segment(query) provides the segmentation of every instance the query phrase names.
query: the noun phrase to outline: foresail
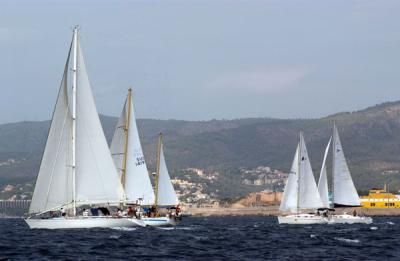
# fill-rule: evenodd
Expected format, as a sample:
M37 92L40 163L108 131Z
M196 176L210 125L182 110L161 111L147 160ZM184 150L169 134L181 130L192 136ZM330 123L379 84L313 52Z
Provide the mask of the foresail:
M93 203L99 203L120 202L124 200L124 192L109 150L99 118L96 108L85 66L81 47L78 41L77 77L76 138L76 200L78 205Z
M69 56L69 52L61 85L59 91L44 151L32 199L30 206L29 213L38 213L48 211L66 204L72 202L71 149L71 133L72 117L69 108L67 85Z
M331 140L331 138L330 138L325 150L323 161L320 174L318 185L318 188L322 202L325 208L329 208L329 198L328 181L327 176L326 161L330 146Z
M292 163L291 170L288 177L285 187L279 210L282 211L286 211L295 212L297 211L298 189L298 168L299 148L299 144L296 149L295 155Z
M161 206L166 206L177 205L179 202L176 194L172 184L170 178L166 164L164 155L163 150L163 146L161 143L160 156L160 165L158 181L158 200L157 204Z
M334 155L333 170L334 200L334 204L348 206L356 206L360 205L360 202L358 194L353 182L351 176L344 154L336 126L334 126L333 140L334 144Z
M299 201L298 199L300 209L314 209L323 207L323 205L315 180L311 166L305 142L302 133L300 136L300 156L299 158L300 162L299 191Z
M125 104L117 123L112 140L110 147L110 151L119 177L121 180L123 169L124 150L125 142L125 135L126 113L126 104Z
M118 171L120 176L122 175L124 152L125 140L124 128L128 114L130 118L128 131L127 156L125 180L124 188L128 202L137 202L143 205L150 205L154 204L154 200L155 198L153 189L148 172L140 141L132 101L129 107L127 106L128 98L118 122L111 145L111 152ZM130 108L130 113L127 113L128 108Z

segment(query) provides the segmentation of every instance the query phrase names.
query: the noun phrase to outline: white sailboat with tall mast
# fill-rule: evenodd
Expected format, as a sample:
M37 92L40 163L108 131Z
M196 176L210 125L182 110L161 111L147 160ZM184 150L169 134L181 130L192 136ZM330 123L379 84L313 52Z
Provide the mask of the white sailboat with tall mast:
M113 206L125 201L125 194L109 151L97 111L89 82L79 38L79 29L77 25L73 31L73 38L67 58L61 83L38 175L32 200L29 210L30 216L26 221L30 228L60 229L69 228L116 227L127 227L144 225L142 221L132 218L120 218L109 216L90 216L78 213L81 206ZM69 96L68 80L70 72L70 62L72 69L72 81L71 100ZM54 217L54 212L62 213L59 217Z
M361 205L360 201L359 196L355 187L346 161L336 125L334 123L333 132L333 160L332 164L333 194L333 207L352 207ZM372 218L359 216L355 214L351 215L346 213L338 215L330 215L330 223L372 223Z
M281 224L322 224L327 223L326 217L322 216L317 213L303 213L303 211L308 211L313 210L314 212L318 209L323 207L323 203L322 203L312 170L302 132L300 134L299 143L296 150L291 169L285 188L284 193L279 210L290 214L278 216L278 222Z
M126 194L126 200L125 204L132 204L136 205L149 206L154 204L155 198L153 189L146 164L140 141L133 107L132 96L132 90L130 89L120 117L117 124L111 144L110 148L113 159Z
M165 159L164 152L163 137L161 132L159 136L157 148L157 167L155 181L155 201L152 209L155 210L155 216L142 218L143 222L148 225L153 226L162 226L175 225L177 220L179 219L179 202L178 198L176 194L169 175ZM160 207L169 208L175 209L175 212L166 213L163 217L162 215L161 217L159 209Z

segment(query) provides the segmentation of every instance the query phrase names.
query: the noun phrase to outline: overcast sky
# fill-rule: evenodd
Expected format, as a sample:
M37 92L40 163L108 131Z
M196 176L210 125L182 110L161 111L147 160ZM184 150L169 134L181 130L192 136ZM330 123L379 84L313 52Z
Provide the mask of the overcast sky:
M129 86L133 86L136 115L141 118L203 120L251 117L306 118L323 116L340 111L352 111L386 101L400 100L400 1L281 1L165 1L10 1L0 1L0 80L1 84L0 107L0 123L28 120L45 120L51 117L74 25L81 25L81 41L98 111L108 115L119 115Z

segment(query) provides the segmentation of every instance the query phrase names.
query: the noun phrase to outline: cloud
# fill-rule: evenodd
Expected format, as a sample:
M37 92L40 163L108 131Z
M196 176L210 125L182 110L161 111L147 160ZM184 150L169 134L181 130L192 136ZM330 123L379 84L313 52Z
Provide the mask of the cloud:
M208 86L213 89L245 91L259 92L261 93L278 92L296 87L310 73L310 69L306 68L302 68L261 68L249 71L226 74L210 82Z

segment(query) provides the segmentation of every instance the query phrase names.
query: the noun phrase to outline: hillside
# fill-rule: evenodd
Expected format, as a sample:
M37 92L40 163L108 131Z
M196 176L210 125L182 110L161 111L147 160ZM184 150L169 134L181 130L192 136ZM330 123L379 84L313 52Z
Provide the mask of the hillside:
M224 180L236 178L236 169L243 167L269 166L288 172L297 142L299 130L303 130L308 147L312 165L317 177L322 159L322 153L330 135L333 121L337 123L350 169L358 189L364 191L375 186L381 186L384 181L389 181L392 189L400 190L400 101L382 104L359 111L340 113L319 119L277 119L261 118L230 120L192 121L168 120L151 120L147 119L137 120L148 166L153 170L155 159L154 154L157 135L161 130L165 135L165 149L168 165L173 174L184 168L194 167L210 170L219 171ZM41 122L20 122L0 125L0 185L28 182L34 180L36 176L50 121ZM101 120L108 140L111 138L116 121L114 117L102 116ZM240 185L234 182L233 187L229 188L232 192L224 196L235 196L235 187ZM223 184L219 184L223 190Z

